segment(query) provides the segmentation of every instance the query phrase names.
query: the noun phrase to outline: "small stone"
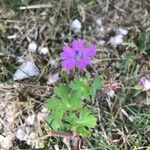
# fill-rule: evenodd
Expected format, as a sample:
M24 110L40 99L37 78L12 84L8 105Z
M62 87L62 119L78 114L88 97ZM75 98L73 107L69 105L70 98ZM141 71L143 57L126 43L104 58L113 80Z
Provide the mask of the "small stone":
M10 40L12 39L16 39L17 38L17 34L15 33L14 35L10 35L6 37Z
M59 74L58 73L54 73L56 74L49 75L47 83L49 85L55 83L59 80Z
M36 140L35 145L35 149L43 149L45 145L44 146L44 141L40 140Z
M26 132L24 131L26 130L24 130L20 128L19 128L16 133L17 140L18 139L21 141L26 141L28 136Z
M24 63L26 61L24 57L23 59L22 55L21 57L17 57L17 62L20 63Z
M118 28L116 32L118 34L120 34L124 36L128 34L128 30L127 30L123 28Z
M110 38L109 42L112 46L116 46L122 44L123 42L123 36L121 35L117 35L115 36Z
M81 26L82 28L81 22L77 19L73 20L73 22L71 24L71 29L76 33L80 32L81 30Z
M26 141L28 145L31 145L31 147L35 147L36 133L32 132L28 135L27 141Z
M107 93L108 96L112 98L115 96L115 91L113 90L109 90Z
M50 63L53 67L57 67L58 65L56 60L54 59L50 59Z
M60 150L58 145L56 144L55 143L54 148L56 150Z
M44 107L43 109L42 107L41 113L40 111L37 115L37 120L40 121L44 121L44 120L48 115L49 114L48 110Z
M13 136L12 135L8 135L6 136L0 135L0 146L1 150L4 150L2 149L6 150L5 149L8 150L13 146L13 141L12 143L13 139Z
M103 44L104 46L105 42L104 40L100 40L99 42L98 40L98 44L102 46Z
M33 41L34 42L29 43L28 47L28 51L33 53L36 52L37 48L37 44Z
M65 33L61 33L61 38L65 38L66 34L65 36Z
M35 120L35 115L29 115L26 120L27 124L29 125L33 125Z
M102 22L101 18L100 18L96 20L96 24L99 26L102 26Z
M30 61L27 61L23 63L16 71L13 76L13 80L20 80L31 77L39 75L39 70L35 65L34 63Z
M40 47L38 51L39 53L40 54L47 55L49 51L50 50L46 47L41 47L41 49Z

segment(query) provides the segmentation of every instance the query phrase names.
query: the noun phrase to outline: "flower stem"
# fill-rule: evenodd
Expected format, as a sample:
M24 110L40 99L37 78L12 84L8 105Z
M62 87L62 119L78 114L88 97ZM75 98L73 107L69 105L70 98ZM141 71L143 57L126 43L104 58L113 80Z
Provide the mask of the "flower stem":
M61 74L62 77L67 84L69 84L69 77L66 71L62 71Z

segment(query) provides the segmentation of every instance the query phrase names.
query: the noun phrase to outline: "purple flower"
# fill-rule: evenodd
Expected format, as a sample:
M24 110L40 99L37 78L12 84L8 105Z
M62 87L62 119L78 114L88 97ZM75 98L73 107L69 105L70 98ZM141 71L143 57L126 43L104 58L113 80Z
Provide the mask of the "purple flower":
M62 51L60 55L62 60L62 62L61 63L64 68L68 71L76 67L78 67L80 69L84 69L87 65L91 64L90 59L90 57L94 56L96 53L96 46L93 44L91 44L87 47L85 47L84 42L84 40L80 39L74 39L71 44L71 47L67 45L64 45L63 49L63 53Z
M150 89L150 82L147 77L143 76L144 77L141 77L139 81L143 88L143 91L146 91Z
M145 83L147 79L145 76L142 76L139 81L142 86L144 86Z

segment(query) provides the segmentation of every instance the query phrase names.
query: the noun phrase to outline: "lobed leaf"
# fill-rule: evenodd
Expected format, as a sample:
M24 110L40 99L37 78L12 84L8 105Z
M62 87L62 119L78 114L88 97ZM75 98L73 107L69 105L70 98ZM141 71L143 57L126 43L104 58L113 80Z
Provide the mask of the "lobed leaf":
M82 78L78 79L77 79L73 81L70 85L70 86L72 89L72 90L77 92L77 96L78 94L81 99L85 99L89 100L90 98L90 88L86 79Z
M54 94L58 96L60 98L62 99L60 100L67 101L68 101L69 97L70 90L68 86L65 84L61 84L57 87L55 87L54 92Z
M97 90L100 90L102 87L104 82L102 77L100 76L96 76L94 79L91 89L90 93L91 95L93 100L94 100Z
M80 112L80 114L79 118L76 122L78 125L88 127L95 127L96 125L97 118L91 114L91 110L87 108L83 108Z

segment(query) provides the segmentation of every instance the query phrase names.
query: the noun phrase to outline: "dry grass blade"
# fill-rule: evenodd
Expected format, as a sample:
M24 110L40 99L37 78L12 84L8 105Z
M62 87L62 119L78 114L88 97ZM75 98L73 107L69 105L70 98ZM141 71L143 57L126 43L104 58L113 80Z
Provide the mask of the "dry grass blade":
M36 9L47 8L51 8L52 6L52 4L38 4L40 5L36 5L24 6L18 8L21 10L32 9Z

